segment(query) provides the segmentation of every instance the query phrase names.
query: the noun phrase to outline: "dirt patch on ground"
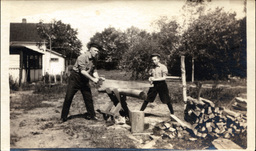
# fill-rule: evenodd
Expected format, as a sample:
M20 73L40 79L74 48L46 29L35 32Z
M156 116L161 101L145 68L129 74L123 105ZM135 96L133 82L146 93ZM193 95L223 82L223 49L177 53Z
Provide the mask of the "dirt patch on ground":
M147 113L155 113L155 116L149 115L146 114L145 121L146 128L144 134L134 137L131 131L131 126L127 124L120 124L108 125L101 114L97 112L98 121L87 120L82 116L86 111L82 96L79 91L75 96L72 103L70 111L71 119L63 123L60 120L60 115L64 98L41 101L45 106L43 107L27 110L12 106L10 113L11 113L11 121L10 125L11 129L11 148L139 148L143 146L146 140L143 141L143 137L152 133L152 129L156 123L169 119L169 112L167 106L163 104L161 104L159 100L149 105L145 111ZM94 90L94 98L95 110L99 109L103 111L110 100L106 94L98 92ZM142 100L127 97L128 107L132 110L139 110L142 103ZM11 94L11 102L14 102L18 100L17 98L24 96L24 93L17 93ZM25 92L25 95L35 95L31 92ZM175 111L179 110L179 107L175 106Z
M71 105L70 114L71 119L63 123L60 119L60 115L65 94L63 92L63 97L56 99L50 99L42 101L41 104L45 104L37 108L29 109L19 108L18 99L20 97L24 97L24 95L36 95L31 92L26 92L22 93L20 92L11 94L11 103L18 105L16 106L11 105L10 116L10 127L11 131L10 135L11 139L11 148L143 148L182 149L203 149L211 147L211 143L206 140L197 139L197 140L188 142L182 139L176 138L172 140L168 140L158 137L153 136L153 129L156 124L170 119L170 114L167 106L159 101L158 97L155 102L149 104L145 111L145 133L141 134L131 134L131 126L128 124L116 124L112 125L106 122L101 114L97 112L98 121L86 120L83 116L86 110L80 91L76 94ZM106 108L110 100L106 93L100 93L93 89L95 110L102 110ZM127 97L127 103L130 110L139 110L143 102L138 99ZM181 119L184 119L184 105L182 101L173 103L175 115ZM149 144L153 141L156 141L151 145Z

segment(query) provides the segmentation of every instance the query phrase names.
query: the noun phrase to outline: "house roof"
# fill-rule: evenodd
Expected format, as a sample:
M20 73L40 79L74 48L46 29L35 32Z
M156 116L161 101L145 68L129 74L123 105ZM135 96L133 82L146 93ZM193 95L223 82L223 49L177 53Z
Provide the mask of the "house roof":
M34 45L19 44L12 44L11 43L10 48L25 48L38 53L44 54L44 50L40 49L38 46ZM11 52L11 49L10 50Z
M10 23L10 42L16 41L23 42L38 42L43 40L39 37L39 36L37 32L36 25L36 23Z
M54 54L61 57L65 58L66 56L59 53L55 51L49 50L51 49L46 49L47 52Z
M36 46L31 45L31 44L42 41L42 40L38 34L37 29L37 23L10 23L10 42L11 42L10 46L13 47L24 47L37 52L44 54L44 52ZM47 49L46 51L50 52L62 57L66 57L65 56L59 53L52 50ZM48 25L49 27L49 24L45 24Z

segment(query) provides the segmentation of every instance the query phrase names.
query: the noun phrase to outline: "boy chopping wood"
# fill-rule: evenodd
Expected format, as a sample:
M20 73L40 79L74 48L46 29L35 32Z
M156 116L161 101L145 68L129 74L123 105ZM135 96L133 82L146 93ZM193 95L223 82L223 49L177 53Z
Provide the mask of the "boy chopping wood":
M153 68L151 69L150 70L149 75L150 73L149 82L153 84L154 86L150 88L147 94L147 98L143 103L140 110L143 111L144 111L146 107L149 102L154 102L154 101L158 93L162 103L167 104L171 114L174 114L173 108L171 102L169 94L169 91L165 79L166 81L166 78L168 71L167 67L163 64L160 63L160 54L156 53L153 53L151 56L152 61L154 64Z
M78 57L72 69L69 79L65 98L63 105L61 116L61 118L63 122L67 121L67 117L69 113L70 106L72 102L72 100L77 91L80 90L82 94L86 108L86 109L88 113L85 118L88 119L97 120L94 108L91 90L89 83L89 81L91 81L97 84L99 80L105 78L100 78L95 68L95 59L100 49L100 46L94 43L93 43L89 45L89 50Z

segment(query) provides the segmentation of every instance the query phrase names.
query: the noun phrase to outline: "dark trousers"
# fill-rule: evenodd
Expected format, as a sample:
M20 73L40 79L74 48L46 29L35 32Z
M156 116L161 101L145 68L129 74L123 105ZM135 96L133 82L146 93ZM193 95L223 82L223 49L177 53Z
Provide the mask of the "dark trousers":
M89 116L93 116L97 115L95 113L92 96L91 90L89 84L89 80L87 79L82 75L81 74L74 71L72 71L70 75L65 98L63 105L61 116L62 120L63 119L67 118L72 100L77 91L80 90L82 94L86 108L87 112L88 112Z
M173 108L171 103L172 103L169 95L169 91L167 85L165 81L156 81L152 83L155 84L153 85L155 86L150 88L147 94L147 99L144 101L142 106L140 110L143 111L144 111L149 101L150 102L154 102L154 101L156 97L158 93L160 98L160 99L162 103L167 104L167 105L169 109L171 114L173 114L174 113Z

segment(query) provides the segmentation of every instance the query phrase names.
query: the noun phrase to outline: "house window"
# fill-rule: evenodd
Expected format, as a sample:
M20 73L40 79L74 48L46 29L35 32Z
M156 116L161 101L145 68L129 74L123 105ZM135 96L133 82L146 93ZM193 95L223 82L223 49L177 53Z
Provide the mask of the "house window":
M59 60L59 58L51 58L50 61L53 62L58 62Z
M37 55L33 54L35 55L28 55L25 57L24 58L24 64L25 68L36 69L42 69L42 55Z

